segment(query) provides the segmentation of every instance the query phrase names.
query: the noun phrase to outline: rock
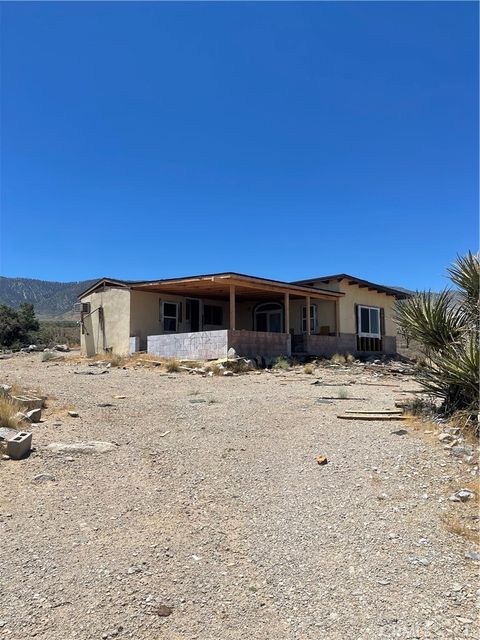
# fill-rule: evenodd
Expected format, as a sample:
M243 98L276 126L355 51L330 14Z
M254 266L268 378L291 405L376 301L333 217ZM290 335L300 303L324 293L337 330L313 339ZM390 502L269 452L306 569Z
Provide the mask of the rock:
M7 461L11 459L9 455L5 454L4 453L1 457L2 460Z
M438 440L442 442L446 443L450 442L454 440L454 437L449 433L443 432L438 436Z
M0 427L0 441L5 440L7 440L16 435L17 431L18 430L7 427Z
M228 377L230 377L234 375L232 371L228 370L226 370L223 372L223 376Z
M48 445L47 450L56 453L106 453L115 450L117 445L111 442L95 441L78 441L80 442L69 443L55 442Z
M473 451L472 449L466 446L453 446L451 450L451 454L456 457L468 457L472 455Z
M164 617L170 616L173 612L173 608L165 605L159 605L156 610L156 612L159 616Z
M462 489L457 492L451 496L449 498L450 501L459 502L465 502L471 499L475 494L475 492L471 490L467 489Z
M0 384L0 397L4 397L9 396L12 389L12 386L7 384Z
M31 481L33 483L42 483L50 481L55 482L56 482L56 478L52 475L47 473L42 473L34 476Z
M409 432L405 429L400 429L390 432L395 435L402 436L407 434Z
M69 352L70 350L69 346L66 344L59 344L54 347L56 351L65 352Z
M465 552L465 558L471 559L475 561L480 561L480 553L475 552L471 551L467 551L469 552Z
M79 416L78 412L71 410L69 410L68 413L69 416L74 418L79 417Z
M232 347L231 346L228 350L227 355L228 358L237 358L237 354L236 350Z
M29 411L25 414L27 418L30 422L34 422L36 423L40 421L42 412L41 409L34 409L30 411Z
M32 397L24 396L12 396L12 398L15 402L17 404L25 411L29 411L35 409L42 409L44 402L43 398Z
M327 457L324 455L319 455L316 460L318 465L324 465L328 463Z
M36 344L32 344L28 346L27 350L30 352L34 352L39 351L39 349Z

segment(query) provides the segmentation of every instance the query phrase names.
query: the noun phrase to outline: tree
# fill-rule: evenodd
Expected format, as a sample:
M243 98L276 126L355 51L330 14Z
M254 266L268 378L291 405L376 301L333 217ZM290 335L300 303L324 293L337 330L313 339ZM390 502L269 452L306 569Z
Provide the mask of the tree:
M419 292L407 300L397 302L396 319L400 331L419 343L425 357L424 366L418 368L416 376L421 385L432 395L442 400L442 409L447 416L458 410L478 411L479 398L479 336L480 324L479 320L480 266L479 256L468 252L466 256L457 258L453 265L448 269L450 280L459 290L446 289L439 294L429 292Z
M30 343L30 332L39 330L39 324L35 314L33 305L29 303L25 303L17 310L6 305L0 305L0 345L8 347L16 345L22 346Z

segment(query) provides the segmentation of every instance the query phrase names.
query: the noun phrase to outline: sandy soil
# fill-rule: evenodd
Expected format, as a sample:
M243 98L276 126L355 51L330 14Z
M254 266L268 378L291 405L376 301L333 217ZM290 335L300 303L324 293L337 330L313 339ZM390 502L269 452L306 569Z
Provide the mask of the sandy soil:
M254 372L242 376L205 378L184 373L167 374L154 368L114 369L103 375L82 375L100 369L77 363L42 363L40 353L0 361L0 381L38 389L50 397L42 424L32 427L35 451L23 461L1 460L0 541L2 551L0 636L20 640L30 637L57 640L111 638L208 640L453 638L478 637L476 601L479 563L464 554L479 551L474 541L452 532L445 519L475 520L476 504L449 502L450 494L475 480L476 468L449 454L434 434L426 435L405 422L342 421L336 416L345 409L393 407L394 399L416 386L408 376L379 375L362 367L319 368L315 374L323 383L315 386L301 368L276 373ZM114 442L115 450L103 454L51 453L46 445L90 440ZM328 456L327 466L315 463L319 453ZM55 479L31 480L39 474L50 474ZM338 399L340 389L347 389L349 400ZM68 417L68 408L77 410L79 418ZM321 396L335 396L333 401L320 401ZM407 435L392 433L405 428Z

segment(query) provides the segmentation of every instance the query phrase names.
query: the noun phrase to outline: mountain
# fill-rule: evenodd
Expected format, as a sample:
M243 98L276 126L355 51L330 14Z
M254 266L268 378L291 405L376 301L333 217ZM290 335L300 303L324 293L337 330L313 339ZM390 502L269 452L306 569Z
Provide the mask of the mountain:
M34 304L37 317L44 320L63 320L78 319L73 312L73 307L78 295L97 280L89 280L74 282L54 282L24 278L10 278L0 276L0 303L16 308L26 301Z

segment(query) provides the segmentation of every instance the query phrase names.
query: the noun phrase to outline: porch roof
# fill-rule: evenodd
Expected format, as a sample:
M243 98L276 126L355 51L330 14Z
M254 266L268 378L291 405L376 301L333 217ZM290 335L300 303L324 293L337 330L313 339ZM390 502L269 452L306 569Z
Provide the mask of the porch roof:
M313 299L334 300L344 296L344 293L316 288L302 284L290 283L230 272L151 281L124 281L106 278L100 280L78 297L81 298L102 286L114 286L140 291L195 297L202 297L214 299L229 299L231 285L235 286L235 296L237 300L271 299L276 295L280 297L288 293L292 299L303 298L309 296Z

